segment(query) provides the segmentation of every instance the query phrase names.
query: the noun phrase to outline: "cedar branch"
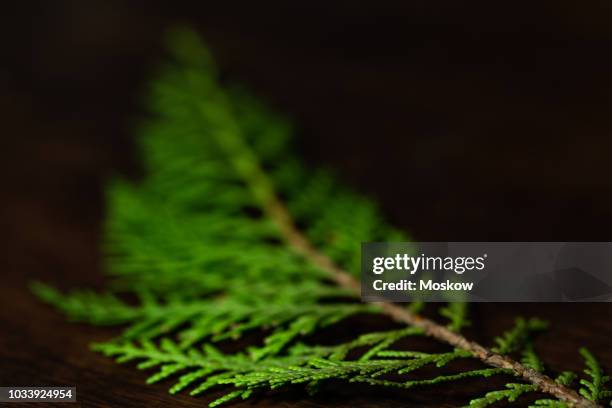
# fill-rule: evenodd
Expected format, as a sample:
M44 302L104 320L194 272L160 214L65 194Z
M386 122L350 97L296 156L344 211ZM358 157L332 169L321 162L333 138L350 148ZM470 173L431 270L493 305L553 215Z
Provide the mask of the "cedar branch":
M463 336L429 319L423 317L395 304L387 302L378 302L383 311L395 321L415 326L423 329L426 335L458 348L469 351L472 355L488 365L499 368L512 370L516 375L537 386L540 391L554 396L576 408L587 408L598 407L595 403L581 396L573 390L534 370L506 356L491 351L478 343L469 340ZM360 283L348 273L336 265L330 258L316 250L303 234L296 229L284 207L277 199L266 204L266 211L277 223L283 236L294 250L328 273L338 285L349 289L358 294L360 293Z
M243 178L251 192L261 205L264 212L277 226L283 238L294 251L307 259L324 271L340 286L351 290L358 295L360 294L360 283L347 272L334 263L329 257L317 250L307 238L297 228L285 206L278 197L270 180L259 164L257 158L241 138L239 129L235 128L218 136L217 141L227 155L237 173ZM541 391L557 398L576 408L596 408L597 404L581 396L577 392L530 368L506 356L496 353L433 321L423 317L395 304L383 301L379 303L384 313L396 321L418 327L424 330L425 334L447 344L470 352L473 356L489 366L512 370L516 375L533 384Z

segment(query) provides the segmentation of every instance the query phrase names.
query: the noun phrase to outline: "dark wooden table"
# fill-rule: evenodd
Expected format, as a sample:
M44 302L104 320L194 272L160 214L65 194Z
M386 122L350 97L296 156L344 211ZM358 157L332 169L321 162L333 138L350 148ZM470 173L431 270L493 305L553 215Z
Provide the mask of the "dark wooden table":
M103 182L113 172L138 175L138 158L131 143L130 129L138 115L144 80L161 56L160 37L164 27L179 20L195 24L209 43L225 77L241 81L297 123L299 147L310 164L331 166L350 184L378 200L392 221L422 240L599 240L612 241L612 192L610 181L612 70L609 50L612 43L611 9L598 2L514 2L511 7L485 1L459 5L451 0L436 2L377 1L372 3L311 1L296 5L285 2L205 2L181 8L165 1L150 1L144 6L119 1L63 2L16 2L2 17L3 57L0 102L0 207L2 278L0 289L0 385L77 385L80 404L85 407L122 407L201 406L213 397L168 396L166 383L145 387L146 374L88 351L88 344L111 337L116 331L71 324L28 294L27 281L38 278L66 288L104 285L98 249L103 210ZM612 371L612 306L605 304L483 304L474 306L470 336L484 343L511 326L515 315L536 315L551 321L552 329L537 340L537 349L553 371L582 369L577 347L588 346ZM499 380L473 380L454 386L404 392L331 383L321 395L311 398L299 390L269 394L243 404L247 406L459 406L476 394L503 385ZM356 319L327 337L376 328L389 323Z
M12 240L3 242L4 258L3 284L0 290L0 385L33 385L76 386L79 404L84 407L200 407L218 393L196 399L185 395L169 396L166 391L170 383L165 382L151 386L144 385L146 374L135 369L132 364L117 365L107 358L87 350L89 343L109 339L116 330L68 323L56 312L38 302L26 289L27 279L42 278L66 287L99 281L96 271L95 229L90 228L64 227L55 220L61 216L43 218L44 208L17 202L8 205L11 225L20 231ZM486 343L496 334L510 327L516 314L528 316L536 315L552 322L552 329L537 339L536 347L549 368L556 372L567 369L578 371L583 367L576 349L582 345L588 346L608 369L612 366L612 307L606 304L479 304L472 307L473 326L468 332L473 339ZM460 406L468 402L471 397L503 386L503 378L487 380L469 380L449 386L415 389L409 392L393 391L364 386L353 386L337 383L327 385L320 395L310 398L300 389L271 393L237 406L338 407L388 407L415 406L419 407ZM340 333L354 333L390 327L391 323L372 322L366 319L355 319L324 335L332 338Z

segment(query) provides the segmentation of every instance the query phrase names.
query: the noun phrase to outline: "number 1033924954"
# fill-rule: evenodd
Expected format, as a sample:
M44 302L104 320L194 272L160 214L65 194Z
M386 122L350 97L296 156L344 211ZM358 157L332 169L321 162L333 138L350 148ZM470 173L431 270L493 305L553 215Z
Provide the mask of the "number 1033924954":
M71 402L76 401L76 387L0 387L0 402L34 402L57 401Z

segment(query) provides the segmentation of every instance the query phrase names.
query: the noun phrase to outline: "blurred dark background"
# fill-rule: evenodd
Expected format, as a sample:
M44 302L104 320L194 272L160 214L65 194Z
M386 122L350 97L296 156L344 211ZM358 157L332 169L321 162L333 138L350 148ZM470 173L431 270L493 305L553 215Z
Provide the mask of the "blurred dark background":
M16 2L3 5L1 33L0 108L2 112L0 156L0 218L6 279L2 295L5 329L3 363L13 365L4 374L23 381L45 370L57 373L59 361L67 361L66 372L89 373L88 351L73 354L99 332L81 327L66 334L62 319L34 302L24 290L26 280L36 277L70 285L100 283L98 245L105 179L110 173L138 174L138 161L130 137L149 73L165 55L160 39L165 28L177 22L193 24L208 43L225 77L243 84L293 120L299 130L300 149L310 164L330 167L355 188L378 199L390 219L420 241L473 240L576 240L609 241L612 224L612 182L609 177L612 127L612 3L603 1L477 2L435 1L239 1L183 3L156 1L66 1ZM537 311L570 325L556 333L550 356L559 360L585 338L612 365L612 357L606 345L612 337L610 307L604 304L578 307L567 305L480 305L481 333L511 324L514 309ZM53 331L51 324L63 326L51 335L61 346L46 348L45 341L31 339ZM93 384L106 378L114 366L105 364L102 373L90 373ZM42 365L31 362L47 352L59 356ZM579 358L570 356L570 365L579 366ZM90 333L83 338L72 338L74 333ZM104 364L98 356L91 365Z
M297 123L304 152L311 162L331 166L361 191L377 196L393 221L409 229L418 240L608 240L612 219L612 191L609 175L612 121L612 24L612 4L605 2L490 2L416 1L200 2L198 6L179 6L172 2L57 1L36 3L14 2L15 12L5 15L2 84L3 138L10 145L3 149L3 165L11 167L9 186L25 196L42 188L51 190L58 201L94 218L91 202L99 197L101 176L135 166L129 138L132 120L139 112L139 100L152 67L164 56L160 38L164 28L176 21L194 24L212 49L223 72L251 89Z

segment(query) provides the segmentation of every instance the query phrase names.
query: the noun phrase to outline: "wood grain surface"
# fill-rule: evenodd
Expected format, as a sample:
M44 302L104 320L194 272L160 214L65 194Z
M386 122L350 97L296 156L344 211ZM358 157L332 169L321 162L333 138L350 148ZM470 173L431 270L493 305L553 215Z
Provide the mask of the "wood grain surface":
M110 338L117 330L72 324L34 298L27 290L29 280L40 279L67 288L104 285L98 244L104 212L103 180L116 172L138 178L139 162L129 135L141 112L140 103L146 79L163 54L160 38L164 28L178 20L194 24L211 46L225 79L244 84L296 123L300 150L309 164L330 166L348 183L379 201L391 220L421 240L594 240L611 241L612 211L609 156L612 148L611 84L612 9L600 2L513 2L511 6L488 2L415 2L393 1L359 2L207 2L181 7L170 2L143 2L100 1L14 2L3 16L0 108L3 114L0 130L0 252L2 263L0 293L0 385L76 385L80 407L197 407L215 397L168 396L168 382L146 387L146 373L137 371L132 364L118 365L88 350L89 343ZM485 344L512 325L515 315L538 316L552 321L552 329L537 340L536 347L552 372L583 367L577 349L586 345L612 371L612 307L607 304L475 304L469 336ZM236 406L334 407L455 407L467 403L472 396L502 386L504 378L467 381L450 386L399 392L332 382L315 398L298 389L265 394ZM365 331L394 326L390 321L356 318L318 335L315 340L333 343Z

